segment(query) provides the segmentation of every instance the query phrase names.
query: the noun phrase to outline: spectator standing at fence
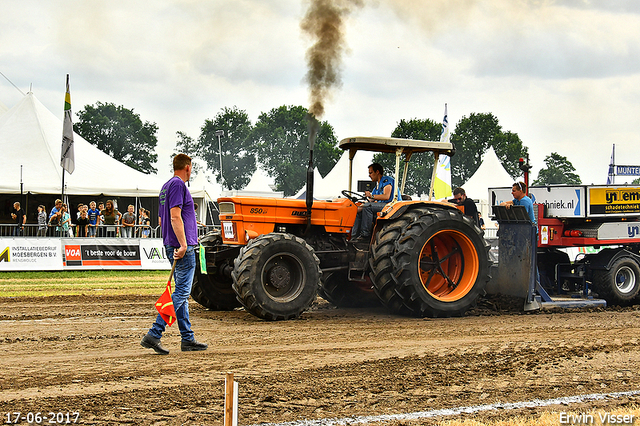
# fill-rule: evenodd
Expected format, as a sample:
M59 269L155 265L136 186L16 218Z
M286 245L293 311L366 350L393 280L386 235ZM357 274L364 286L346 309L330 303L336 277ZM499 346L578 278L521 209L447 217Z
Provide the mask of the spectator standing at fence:
M89 205L90 208L87 212L87 216L89 220L88 235L90 237L96 237L96 231L98 223L100 212L97 210L95 201L91 201Z
M134 230L136 223L136 218L133 205L129 205L127 211L122 216L122 238L133 238L134 234L133 230Z
M62 200L58 199L56 199L54 204L55 204L50 213L48 219L50 223L52 222L52 218L54 215L58 217L56 218L59 219L60 215L60 211L62 207ZM55 220L54 223L58 223Z
M57 226L58 235L68 237L73 237L73 232L71 228L71 219L69 214L67 210L67 205L62 203L62 207L60 211L60 217L58 227Z
M98 206L98 211L99 211L97 227L98 235L100 237L104 237L105 235L104 222L104 215L103 217L102 212L104 209L104 203L99 201Z
M88 235L88 230L90 221L87 215L87 210L86 212L84 209L80 211L80 217L78 218L76 228L77 226L77 237L87 237Z
M194 209L196 213L196 217L197 225L200 227L205 227L205 225L198 220L197 221L198 213L197 213L199 205L196 203L194 203Z
M11 214L11 218L15 220L16 225L13 231L13 236L19 236L23 235L24 227L25 222L26 224L26 216L23 209L20 206L20 202L15 202L13 205L13 209Z
M107 200L105 204L105 208L101 212L106 229L105 233L107 237L116 237L116 229L120 222L122 215L119 211L114 208L114 204L112 200Z
M82 212L83 204L81 203L80 202L77 206L77 210L74 212L70 212L71 219L71 223L75 226L77 226L78 220L80 216L81 210Z
M142 208L140 209L141 215L140 221L141 229L141 237L144 238L149 238L150 234L150 219L148 216L148 212L146 209Z
M45 237L47 232L47 216L46 209L44 205L39 205L37 209L38 209L38 213L37 218L38 224L37 237Z
M208 345L196 341L189 318L188 303L195 272L196 262L195 248L198 243L197 227L193 200L189 191L185 184L191 176L191 158L184 154L177 154L173 160L174 176L164 184L159 195L159 213L161 218L162 234L168 260L175 263L175 286L172 299L176 315L176 319L181 336L181 351L199 351L207 349ZM160 340L167 324L159 313L156 320L149 331L141 341L141 345L146 348L152 349L159 354L165 355L170 352L162 346Z

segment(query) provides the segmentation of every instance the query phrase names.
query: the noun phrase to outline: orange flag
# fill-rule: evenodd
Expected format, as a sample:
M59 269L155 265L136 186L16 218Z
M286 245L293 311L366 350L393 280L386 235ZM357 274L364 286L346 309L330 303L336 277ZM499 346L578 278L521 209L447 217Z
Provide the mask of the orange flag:
M168 326L170 326L176 321L176 316L171 296L172 292L171 287L171 281L175 268L175 261L174 261L166 288L164 292L157 301L155 305L159 313Z

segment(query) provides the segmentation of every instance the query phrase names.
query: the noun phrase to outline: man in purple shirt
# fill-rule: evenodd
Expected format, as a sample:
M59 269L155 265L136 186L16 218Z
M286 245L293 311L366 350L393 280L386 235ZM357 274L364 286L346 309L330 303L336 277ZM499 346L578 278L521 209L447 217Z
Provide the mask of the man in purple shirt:
M181 335L181 351L201 351L207 349L208 345L196 341L191 326L188 309L188 299L190 295L196 265L194 248L198 245L197 225L193 200L188 189L185 184L190 178L192 169L191 158L184 154L177 154L173 160L174 176L163 186L159 196L159 211L163 240L168 258L171 263L176 262L174 275L175 287L172 297L173 304L176 314L176 319ZM165 355L170 352L159 343L166 326L166 323L159 313L151 328L141 341L143 347L153 349L157 354Z

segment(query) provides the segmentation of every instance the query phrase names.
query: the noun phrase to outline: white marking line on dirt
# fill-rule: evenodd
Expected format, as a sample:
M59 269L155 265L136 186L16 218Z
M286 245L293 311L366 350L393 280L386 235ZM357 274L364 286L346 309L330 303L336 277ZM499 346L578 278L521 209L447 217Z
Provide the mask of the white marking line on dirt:
M321 426L344 425L363 424L386 421L399 420L413 420L421 418L428 418L464 414L468 414L499 409L508 410L523 408L545 407L546 406L577 403L596 400L604 400L636 395L640 395L640 390L633 391L599 394L580 395L543 400L536 399L531 401L526 401L514 403L500 403L448 409L443 409L411 413L373 416L355 416L343 418L322 419L316 420L307 420L279 423L261 423L252 426Z

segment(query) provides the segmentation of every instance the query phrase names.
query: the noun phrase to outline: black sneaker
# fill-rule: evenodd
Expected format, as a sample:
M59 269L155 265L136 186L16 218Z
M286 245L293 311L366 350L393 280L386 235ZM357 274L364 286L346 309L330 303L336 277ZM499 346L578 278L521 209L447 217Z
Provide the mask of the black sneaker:
M161 355L165 355L169 354L169 350L166 349L161 345L160 340L148 334L143 337L140 345L146 348L153 349L157 354Z
M181 350L184 351L203 351L207 349L208 345L204 343L197 342L196 340L192 341L188 341L182 340L181 343Z

